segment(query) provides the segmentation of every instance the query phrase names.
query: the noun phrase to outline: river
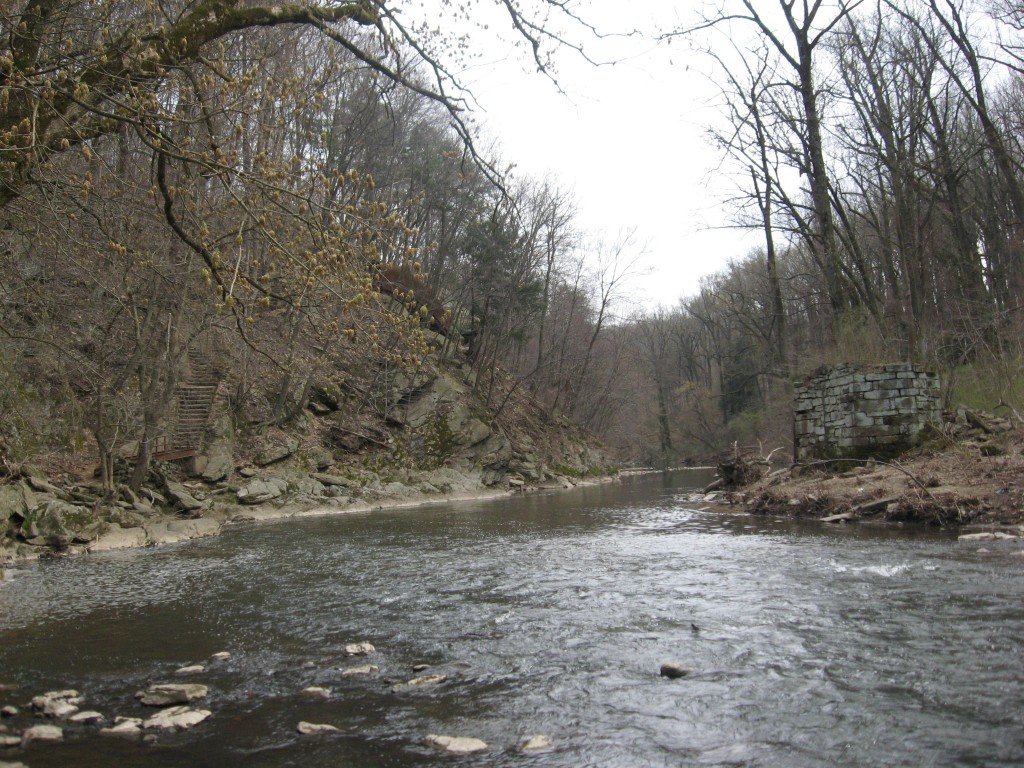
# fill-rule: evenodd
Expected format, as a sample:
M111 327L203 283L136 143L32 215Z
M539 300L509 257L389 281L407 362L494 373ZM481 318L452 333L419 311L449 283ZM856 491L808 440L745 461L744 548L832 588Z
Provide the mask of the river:
M85 693L87 707L112 715L145 715L132 694L154 682L171 681L178 666L205 662L207 671L187 679L210 686L202 705L214 714L192 731L159 735L151 742L97 736L95 728L67 727L65 742L0 750L0 760L20 760L32 768L63 766L317 767L470 765L475 766L1018 766L1024 764L1024 564L1016 543L960 544L953 533L804 523L692 510L682 499L706 477L678 471L570 491L444 506L233 526L219 537L172 546L37 563L18 569L0 591L0 704L23 704L36 693L69 686ZM483 755L450 759L423 745L429 733L481 738L491 746ZM554 747L544 754L520 755L515 747L532 734L547 734ZM299 720L337 725L338 734L303 738L294 731ZM446 674L446 682L416 690L394 686L419 674ZM343 658L346 643L370 641L378 651L363 661ZM370 661L381 669L376 677L342 677L337 669ZM681 680L659 677L659 666L672 660L694 670ZM313 684L331 689L328 700L311 700L298 692ZM33 722L24 712L8 724L13 731ZM227 650L231 658L210 663L211 653Z

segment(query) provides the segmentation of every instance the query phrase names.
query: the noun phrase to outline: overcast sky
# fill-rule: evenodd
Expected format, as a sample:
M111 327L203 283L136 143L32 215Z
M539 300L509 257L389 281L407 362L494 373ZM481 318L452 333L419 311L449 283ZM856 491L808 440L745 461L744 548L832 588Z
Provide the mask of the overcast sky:
M706 127L718 118L716 88L706 76L710 63L678 43L668 46L635 39L598 45L589 43L595 54L618 62L614 65L595 67L565 50L557 58L559 92L550 79L531 71L530 62L507 47L487 41L494 51L467 65L460 75L480 103L478 118L487 133L497 138L505 157L531 177L551 176L576 196L581 227L613 241L623 232L635 229L638 244L646 244L646 274L632 279L633 292L644 306L674 305L680 297L695 293L700 277L720 269L730 258L740 257L762 243L756 233L743 234L731 227L730 212L722 201L735 189L719 169L719 156L707 138ZM585 5L592 19L607 30L615 27L622 4L595 0ZM653 13L671 13L672 4L654 0L634 0L633 12L647 6Z

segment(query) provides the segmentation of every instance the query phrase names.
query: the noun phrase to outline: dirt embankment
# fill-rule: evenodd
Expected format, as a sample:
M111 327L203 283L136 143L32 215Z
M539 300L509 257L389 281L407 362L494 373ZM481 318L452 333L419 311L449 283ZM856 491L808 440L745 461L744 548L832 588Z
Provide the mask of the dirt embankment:
M907 455L887 461L847 460L808 463L770 472L746 486L731 490L732 502L745 504L753 513L818 518L837 523L864 519L915 522L945 526L973 525L1024 528L1024 429L1002 419L961 409L920 448Z

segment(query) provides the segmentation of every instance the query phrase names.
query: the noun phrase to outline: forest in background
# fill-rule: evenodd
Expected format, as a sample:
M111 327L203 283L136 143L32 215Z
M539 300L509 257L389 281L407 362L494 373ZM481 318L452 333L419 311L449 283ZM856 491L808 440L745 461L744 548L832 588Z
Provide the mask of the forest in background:
M288 425L302 414L316 390L345 391L354 418L387 413L395 376L413 373L439 345L463 348L481 401L498 417L511 397L525 395L553 422L565 414L605 442L623 461L663 464L708 458L732 444L789 445L791 379L826 363L918 360L942 372L949 398L1020 414L1024 270L1024 112L1024 4L932 0L790 4L739 1L666 37L702 35L721 75L724 124L708 133L736 180L736 224L764 232L765 247L735 260L674 307L636 310L627 298L639 248L632 236L601 242L579 228L572 195L554 178L528 178L511 171L499 147L482 147L456 83L433 50L470 43L405 25L391 2L264 4L222 0L156 2L31 0L0 4L0 455L9 465L57 452L96 450L105 467L128 442L143 456L159 444L190 354L212 358L231 384L230 405L252 425ZM585 36L585 7L540 0L502 5L541 67L550 47L568 44L558 19Z

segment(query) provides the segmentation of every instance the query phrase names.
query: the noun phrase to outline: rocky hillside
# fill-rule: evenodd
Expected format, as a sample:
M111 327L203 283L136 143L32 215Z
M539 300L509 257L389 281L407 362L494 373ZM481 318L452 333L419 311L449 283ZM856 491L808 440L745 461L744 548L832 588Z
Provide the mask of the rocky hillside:
M115 461L116 492L105 493L97 478L95 457L87 451L50 456L9 468L0 486L0 558L4 561L53 553L74 553L163 543L216 533L221 524L321 510L349 510L509 492L536 487L568 487L587 477L598 477L615 471L604 465L601 453L564 418L550 419L531 402L527 392L508 384L500 409L488 408L474 389L474 372L458 351L433 355L415 371L398 370L382 378L371 398L349 378L326 377L311 386L303 408L282 425L263 422L257 409L237 405L230 375L220 379L204 422L197 455L163 462L159 452L139 492L133 492L128 485L137 444L128 443Z

